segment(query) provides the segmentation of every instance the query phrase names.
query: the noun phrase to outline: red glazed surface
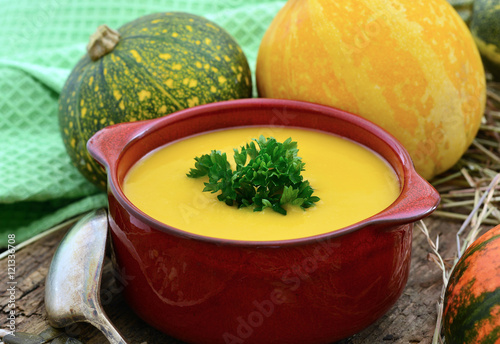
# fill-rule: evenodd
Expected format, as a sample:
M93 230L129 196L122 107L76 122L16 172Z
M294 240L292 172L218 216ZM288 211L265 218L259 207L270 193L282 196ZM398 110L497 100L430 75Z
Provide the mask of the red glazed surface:
M435 189L416 174L408 154L392 136L375 125L357 116L329 107L297 101L262 99L245 99L197 106L156 120L115 125L101 130L88 143L89 152L106 167L108 174L109 220L116 262L126 284L125 296L129 304L145 321L172 336L191 343L305 343L309 344L330 343L352 335L376 321L395 303L404 289L409 273L413 222L430 214L440 201ZM401 196L384 211L352 226L310 238L268 242L246 242L205 237L169 227L145 215L126 199L120 186L129 168L146 153L168 142L201 132L222 128L248 125L291 126L317 129L343 136L369 147L381 155L391 164L398 175L401 185Z

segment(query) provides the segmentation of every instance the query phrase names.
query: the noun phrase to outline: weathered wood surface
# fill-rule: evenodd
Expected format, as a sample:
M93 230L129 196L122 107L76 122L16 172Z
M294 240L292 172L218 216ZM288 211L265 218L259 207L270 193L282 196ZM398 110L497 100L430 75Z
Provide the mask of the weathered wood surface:
M428 257L430 247L421 231L415 226L413 237L412 263L410 278L402 296L393 308L380 320L360 333L339 343L344 344L372 344L377 343L426 344L431 343L437 314L436 306L442 286L441 271ZM16 331L39 334L48 328L44 303L44 291L45 279L53 254L67 229L63 229L18 251L15 258L16 268L15 280L17 281L15 299L16 320ZM158 343L173 344L181 344L181 342L160 333L137 318L124 302L119 291L120 287L115 283L108 261L103 275L102 290L102 301L107 314L131 344L154 344ZM456 253L455 235L461 224L456 221L447 221L431 216L425 222L433 238L440 234L440 254L445 258L453 258ZM0 261L0 285L0 328L8 329L9 295L7 281L7 258ZM66 328L65 332L77 338L82 342L93 344L108 342L92 325L80 324Z

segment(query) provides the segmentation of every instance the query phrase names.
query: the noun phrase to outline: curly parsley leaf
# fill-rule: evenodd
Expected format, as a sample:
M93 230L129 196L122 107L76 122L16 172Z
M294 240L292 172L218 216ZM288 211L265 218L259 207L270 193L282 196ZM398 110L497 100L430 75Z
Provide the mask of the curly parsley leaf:
M313 195L313 191L308 181L304 181L301 173L304 169L305 164L298 155L297 143L289 138L282 143L278 142L273 137L267 138L260 136L239 149L233 149L236 169L233 171L225 153L214 150L209 153L195 158L195 168L191 168L187 176L191 178L199 178L208 175L208 180L203 191L215 193L221 191L217 198L229 205L236 205L240 207L254 206L254 211L261 211L266 208L270 208L278 213L287 215L283 205L288 204L306 209L312 206L319 201L319 197Z

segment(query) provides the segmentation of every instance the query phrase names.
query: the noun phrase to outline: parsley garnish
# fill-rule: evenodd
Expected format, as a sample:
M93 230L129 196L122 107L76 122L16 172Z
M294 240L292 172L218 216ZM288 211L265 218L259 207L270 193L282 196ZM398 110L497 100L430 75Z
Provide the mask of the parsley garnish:
M210 153L195 158L195 168L191 168L187 176L191 178L198 178L208 175L209 181L204 183L205 187L203 191L212 193L221 192L216 198L230 206L235 205L241 207L254 206L254 211L261 211L265 208L271 208L278 213L286 215L286 211L282 206L287 203L304 209L313 206L315 202L319 201L318 197L312 196L313 191L308 181L304 181L301 175L305 165L297 155L298 151L297 144L290 137L282 143L277 142L275 138L267 138L260 136L258 140L254 139L239 150L234 148L234 160L236 164L236 171L232 170L225 153L214 150Z

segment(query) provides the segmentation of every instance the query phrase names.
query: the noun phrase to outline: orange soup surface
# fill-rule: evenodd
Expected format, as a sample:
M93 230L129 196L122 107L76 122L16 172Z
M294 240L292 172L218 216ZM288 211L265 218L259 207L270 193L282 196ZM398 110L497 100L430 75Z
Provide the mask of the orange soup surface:
M151 152L136 163L126 175L123 185L124 194L141 211L161 222L184 231L217 238L250 241L274 241L308 237L336 230L354 224L382 211L395 201L400 192L399 180L391 166L382 158L371 150L352 141L323 132L296 128L243 127L205 133L170 143ZM268 208L256 213L251 207L241 208L227 205L216 198L218 193L202 192L208 177L193 179L186 176L195 163L194 158L216 149L226 153L229 161L233 164L233 148L239 148L260 135L276 138L280 143L290 137L298 143L299 155L306 166L302 174L315 191L313 195L321 198L314 206L304 210L296 206L286 205L287 215L280 214Z

